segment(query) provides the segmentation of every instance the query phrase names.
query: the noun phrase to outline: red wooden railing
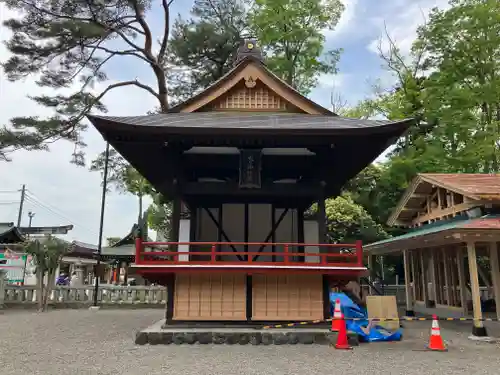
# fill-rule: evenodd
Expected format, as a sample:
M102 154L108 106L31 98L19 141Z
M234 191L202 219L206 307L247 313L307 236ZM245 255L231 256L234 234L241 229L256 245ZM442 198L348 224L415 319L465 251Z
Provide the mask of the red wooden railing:
M207 265L272 265L338 267L363 267L363 253L361 240L353 244L320 244L298 243L268 243L246 242L145 242L137 237L135 263L137 265L188 265L192 264ZM319 247L319 253L305 253L306 247ZM189 244L189 251L179 251L179 247ZM291 248L304 249L304 252L291 252ZM276 252L263 251L266 247L273 247ZM243 247L249 251L239 250L235 247ZM262 260L262 257L269 257L273 260ZM312 261L305 257L314 257ZM254 251L255 246L260 251Z

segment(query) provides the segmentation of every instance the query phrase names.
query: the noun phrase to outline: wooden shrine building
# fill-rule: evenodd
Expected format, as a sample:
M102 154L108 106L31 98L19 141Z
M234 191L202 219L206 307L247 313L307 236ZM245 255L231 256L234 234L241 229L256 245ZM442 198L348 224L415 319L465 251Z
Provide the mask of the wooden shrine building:
M411 124L411 120L395 122L352 119L340 117L303 96L268 70L254 41L242 43L233 69L207 89L163 114L132 117L89 116L90 120L104 138L168 199L173 201L171 242L156 243L137 240L134 267L146 277L168 286L167 321L281 321L322 319L329 314L329 290L331 283L345 283L365 273L361 244L328 244L324 200L339 194L341 187L400 137ZM315 202L319 203L317 221L304 221L304 211ZM181 204L189 209L189 216L181 216Z
M473 333L479 336L487 335L482 320L483 316L482 307L485 301L480 294L480 285L493 286L497 318L500 318L500 274L499 259L500 223L500 174L420 174L414 180L403 195L388 221L389 225L405 227L409 230L406 234L367 245L364 250L368 254L370 266L374 256L402 253L404 261L407 313L437 314L442 317L466 317L472 307L474 320Z

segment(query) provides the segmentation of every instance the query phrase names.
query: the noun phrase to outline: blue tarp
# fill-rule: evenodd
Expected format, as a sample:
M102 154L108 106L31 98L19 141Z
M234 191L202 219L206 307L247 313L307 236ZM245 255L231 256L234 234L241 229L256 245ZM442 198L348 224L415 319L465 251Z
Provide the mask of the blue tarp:
M360 341L368 342L387 341L400 341L402 338L402 333L400 329L394 332L390 332L380 325L372 325L368 331L369 324L367 311L353 302L346 294L342 293L330 292L330 304L332 317L334 312L335 300L340 299L341 309L346 319L346 329L359 335ZM356 318L362 320L349 320L349 318Z

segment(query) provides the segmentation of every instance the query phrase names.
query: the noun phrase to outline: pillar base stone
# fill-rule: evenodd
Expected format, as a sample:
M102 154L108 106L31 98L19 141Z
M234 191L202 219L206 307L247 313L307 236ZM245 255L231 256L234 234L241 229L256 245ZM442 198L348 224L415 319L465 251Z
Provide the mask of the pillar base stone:
M487 337L487 331L485 327L479 327L473 326L472 329L472 336L483 337Z

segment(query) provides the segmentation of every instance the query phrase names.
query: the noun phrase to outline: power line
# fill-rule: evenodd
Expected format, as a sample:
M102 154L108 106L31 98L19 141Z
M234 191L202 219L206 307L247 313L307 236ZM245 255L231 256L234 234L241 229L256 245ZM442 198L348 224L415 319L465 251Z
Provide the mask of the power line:
M4 191L0 191L0 194L8 194L17 193L20 191L18 190L2 190Z
M20 203L17 201L12 201L10 202L0 202L0 205L9 205L16 204L16 205Z
M54 215L59 217L80 228L85 230L90 233L94 235L98 233L74 221L64 214L58 209L46 203L41 202L41 200L34 195L31 191L27 190L26 196L26 200L40 208L44 209Z

